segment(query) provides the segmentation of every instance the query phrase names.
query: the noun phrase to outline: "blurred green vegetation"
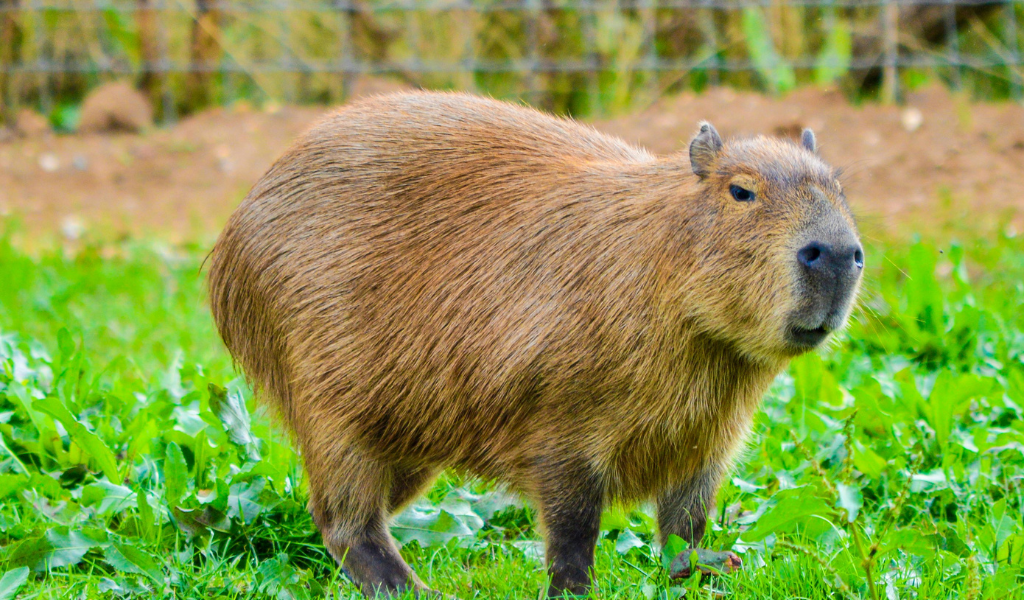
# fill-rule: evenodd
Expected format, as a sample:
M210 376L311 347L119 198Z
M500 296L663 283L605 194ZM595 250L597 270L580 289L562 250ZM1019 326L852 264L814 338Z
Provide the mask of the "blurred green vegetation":
M0 64L33 66L45 63L56 71L45 75L31 71L0 75L0 101L8 106L45 106L61 128L75 121L68 107L78 104L90 88L123 72L149 93L158 109L170 98L175 115L234 101L289 103L339 103L350 93L353 79L337 72L344 61L378 66L405 83L433 89L467 89L501 98L520 98L554 112L582 116L608 115L644 106L664 94L721 84L780 93L799 85L838 85L852 100L877 99L882 92L884 44L883 5L847 6L777 2L713 8L691 7L645 8L598 0L590 10L572 3L505 7L487 1L412 10L429 5L414 1L405 6L372 1L355 4L351 12L318 0L269 4L199 0L163 5L147 0L96 6L89 0L67 0L62 9L30 10L26 0L6 0L0 15ZM1014 58L1020 56L1024 2L1008 4L972 4L955 7L911 4L900 8L892 40L899 52L901 87L907 90L938 78L981 99L1016 97L1024 74ZM989 64L953 68L945 62L954 46L959 55ZM531 71L530 65L582 65L583 72ZM651 59L692 65L685 70L651 69ZM168 66L170 73L145 72L145 64ZM494 71L484 65L513 65L511 72ZM202 66L201 73L181 73L190 64ZM735 71L722 65L744 65ZM916 67L921 60L936 64Z

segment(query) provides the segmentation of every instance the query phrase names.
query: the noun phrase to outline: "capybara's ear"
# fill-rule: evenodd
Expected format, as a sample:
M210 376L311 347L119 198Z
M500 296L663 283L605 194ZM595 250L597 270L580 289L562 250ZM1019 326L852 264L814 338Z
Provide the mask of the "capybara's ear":
M802 130L801 143L804 148L813 153L817 153L816 140L815 135L811 129L806 128Z
M721 138L716 130L709 122L703 121L700 125L700 130L691 142L689 148L692 171L700 178L704 178L709 174L713 164L723 145Z

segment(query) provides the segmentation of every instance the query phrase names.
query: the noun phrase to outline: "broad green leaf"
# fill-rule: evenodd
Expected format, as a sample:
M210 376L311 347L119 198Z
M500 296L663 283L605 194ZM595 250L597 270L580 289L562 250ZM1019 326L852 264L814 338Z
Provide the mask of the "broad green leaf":
M260 500L260 495L265 487L266 479L258 478L253 481L231 485L229 489L227 508L228 516L235 519L240 519L246 524L250 524L261 512L267 508Z
M169 506L177 506L187 489L188 473L188 467L180 447L175 442L171 442L166 445L163 469L165 492L165 500Z
M208 384L210 409L216 414L227 431L230 440L237 445L244 447L250 460L257 461L261 459L259 448L259 441L252 435L250 417L241 393L234 391L229 391L213 384Z
M57 398L49 398L44 400L39 400L33 403L34 408L52 417L61 423L70 436L96 463L110 481L119 483L121 479L114 454L99 437L80 423Z
M4 475L0 475L0 499L4 499L21 490L25 487L29 478L24 475L14 475L6 474Z
M6 556L9 565L13 565L29 567L36 571L40 571L45 569L45 560L52 550L52 545L45 535L40 536L27 539L17 543L12 549L8 549Z
M679 554L688 548L688 544L680 537L674 534L670 534L666 540L661 552L661 560L663 569L667 572L673 562Z
M997 555L999 550L1010 536L1017 531L1021 530L1021 524L1017 515L1012 515L1008 513L1006 498L1002 498L994 503L989 510L985 526L979 532L979 537L984 539L993 558Z
M154 583L162 584L164 577L162 570L148 553L128 544L113 542L104 549L105 560L117 570L127 573L143 574L150 578Z
M57 332L58 347L60 352L62 363L67 363L75 353L76 349L76 345L70 333L67 329L62 327Z
M811 518L818 516L828 516L832 514L833 510L825 499L813 493L813 488L804 487L785 490L776 493L770 501L771 506L757 519L753 526L742 534L742 539L747 542L754 542L762 540L771 533L792 531Z
M490 490L479 496L471 499L467 498L476 514L485 521L491 520L494 516L511 508L523 508L523 503L518 495L500 488L498 489Z
M635 548L644 548L647 544L633 533L630 529L621 530L615 542L615 548L618 553L622 554L626 554L631 550Z
M519 550L527 560L541 564L543 564L545 556L545 551L544 542L532 540L513 541L512 546Z
M11 570L4 573L0 580L0 600L15 600L18 591L27 580L29 573L29 568L23 566Z
M869 447L862 443L860 440L854 439L852 443L852 459L854 467L872 479L878 479L886 469L888 465L886 461Z
M482 520L467 506L464 511L456 504L451 504L445 509L421 502L409 507L395 518L391 528L392 533L402 546L417 541L421 547L444 545L454 538L469 538L482 526Z
M78 564L89 550L98 544L77 531L67 531L61 532L56 529L52 529L46 532L46 537L51 545L51 550L43 560L42 569L53 569Z
M936 469L925 473L916 473L912 476L912 480L910 488L911 492L934 491L944 489L949 486L946 474L940 469Z
M154 536L155 517L146 492L140 490L137 494L137 505L139 516L140 527L146 539L152 539Z
M227 515L212 506L207 506L202 509L184 509L172 506L171 513L178 527L190 537L209 535L210 530L228 533L231 529L230 520Z
M83 488L83 503L89 505L98 503L97 512L103 515L117 514L137 506L137 495L135 491L125 486L113 484L107 481L100 481Z
M897 549L917 556L928 557L934 553L941 542L937 535L930 535L916 529L905 528L890 531L889 535L880 543L877 555L880 558Z

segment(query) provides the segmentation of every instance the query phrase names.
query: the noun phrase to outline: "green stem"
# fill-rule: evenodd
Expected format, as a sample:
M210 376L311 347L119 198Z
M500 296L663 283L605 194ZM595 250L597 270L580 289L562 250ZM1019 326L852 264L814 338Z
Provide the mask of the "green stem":
M870 593L872 600L878 600L877 591L873 579L872 569L873 557L869 557L865 552L860 537L859 529L854 522L851 528L854 543L861 558L861 565L865 571Z

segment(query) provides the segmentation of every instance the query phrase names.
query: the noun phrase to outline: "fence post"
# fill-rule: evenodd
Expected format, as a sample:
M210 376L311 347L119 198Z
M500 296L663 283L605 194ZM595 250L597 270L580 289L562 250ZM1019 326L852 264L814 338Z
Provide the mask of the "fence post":
M157 66L159 51L159 40L156 34L154 0L136 0L136 24L139 34L139 48L142 64L142 74L139 85L154 106L158 106L159 98L161 92Z
M897 65L898 55L898 5L892 0L886 0L882 10L883 50L884 58L882 96L883 101L890 104L896 103L898 99L899 89Z
M658 0L641 0L640 5L645 51L644 49L643 70L647 72L640 75L646 78L645 85L647 98L643 99L644 104L653 104L660 94L660 72L658 68L657 31L657 16Z
M710 57L711 67L709 75L709 82L712 87L720 85L720 50L718 34L718 29L716 17L716 8L714 5L714 0L703 0L703 4L707 7L701 11L699 21L702 25L707 43L711 46L712 52Z
M188 110L195 110L210 104L214 97L212 86L214 78L213 67L218 48L218 36L219 15L216 6L216 0L196 0L196 6L192 24L190 40L190 59L186 84L187 96L186 104Z
M18 13L18 0L0 0L0 9L4 9L0 16L0 122L9 124L13 121L15 97L12 88L13 73L16 58L15 37L16 20Z
M584 51L586 67L583 74L587 82L588 110L593 114L597 114L600 106L600 90L601 62L597 47L596 32L598 21L598 0L581 0L578 10L582 10L584 18L583 24L585 49Z
M1011 97L1019 101L1024 95L1024 89L1022 89L1022 79L1024 79L1024 65L1021 60L1020 43L1020 33L1017 22L1016 13L1016 0L1006 0L1005 7L1006 16L1004 21L1006 42L1010 55L1010 62L1012 63L1008 69L1011 89L1010 90Z
M52 100L50 89L49 64L43 57L43 8L34 1L30 1L27 8L32 15L32 33L35 57L34 63L34 69L38 83L39 105L44 115L49 116L52 109Z
M952 72L952 87L956 90L960 90L962 86L961 65L956 17L956 9L955 0L945 0L944 24L947 48L946 56Z
M167 7L167 0L159 0L158 8L162 16L158 20L158 47L159 63L158 67L161 93L162 121L166 126L176 121L177 111L171 80L171 66L168 49L169 45L167 21L170 17Z
M355 79L354 71L355 67L353 44L353 15L354 9L353 0L335 0L335 9L339 12L341 29L340 33L340 72L342 79L342 101L346 101L352 96Z
M462 57L461 61L464 71L461 77L463 88L476 91L476 40L477 30L475 14L471 0L466 0L458 5L461 9L459 22L461 33L463 38Z
M540 25L541 14L538 0L523 0L526 8L527 60L526 86L527 88L525 96L530 103L535 105L539 103L538 76L538 60L539 38L538 29Z

